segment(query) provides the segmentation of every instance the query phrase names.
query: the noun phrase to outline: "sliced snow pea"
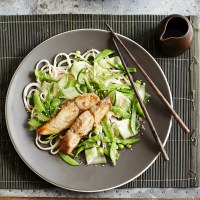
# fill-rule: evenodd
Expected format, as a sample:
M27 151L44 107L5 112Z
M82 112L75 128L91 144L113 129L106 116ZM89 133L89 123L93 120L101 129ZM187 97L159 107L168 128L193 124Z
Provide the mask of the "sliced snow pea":
M127 84L113 84L113 85L106 87L102 87L101 90L109 90L110 91L115 90L119 90L122 89L120 90L125 89L129 89L130 90L131 89L131 85Z
M104 154L109 157L110 157L110 153L108 149L103 149Z
M74 158L77 158L80 153L85 150L85 146L83 146L79 147L76 151L76 152L74 156Z
M116 159L117 151L117 146L115 138L112 142L110 149L110 157L112 161L113 165L117 165L116 164L117 157Z
M131 139L117 139L117 143L125 145L129 145L130 144L131 145L140 141L139 140L138 138L133 138Z
M99 53L94 59L94 62L97 62L106 57L113 53L114 53L114 51L109 49L105 49Z
M39 70L35 70L35 76L41 80L49 82L56 82L56 80L48 74L43 71Z
M42 102L40 98L39 92L37 91L35 91L33 97L34 106L37 112L40 113L46 110L45 109L43 102L42 104Z
M107 63L116 69L121 70L125 72L124 66L122 66L124 65L114 64L110 62ZM137 72L137 69L132 67L129 67L128 70L130 73L134 73Z
M107 121L105 118L102 122L102 126L103 130L108 138L108 139L112 140L114 136L112 130L111 126Z
M111 109L111 111L117 115L121 116L122 118L127 119L131 118L131 114L116 106L112 106Z
M75 154L74 157L75 158L79 157L78 156L83 150L91 148L97 145L95 144L97 143L86 143L85 145L81 146L77 149Z
M63 160L64 161L70 165L75 166L79 166L80 164L75 160L69 156L61 152L58 153L59 155Z
M55 138L61 134L59 133L57 134L53 134L47 137L46 140L51 140Z
M82 142L77 146L80 147L88 143L92 143L96 142L100 139L99 135L96 135Z
M61 100L57 98L55 98L52 102L50 106L50 113L54 113L53 112L55 109L56 108L61 104Z
M42 113L37 113L35 116L37 119L43 122L46 122L50 120L52 118L50 118L46 115Z

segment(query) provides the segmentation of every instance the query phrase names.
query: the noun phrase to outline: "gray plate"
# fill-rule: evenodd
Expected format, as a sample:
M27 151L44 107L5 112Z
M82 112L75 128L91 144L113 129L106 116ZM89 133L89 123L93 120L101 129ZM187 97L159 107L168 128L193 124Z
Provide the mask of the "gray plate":
M28 116L24 108L22 97L22 93L25 86L29 83L34 80L33 71L37 62L42 59L47 59L51 62L57 53L64 52L68 53L77 50L84 52L88 49L95 48L99 50L107 48L115 49L110 39L110 35L107 31L86 29L88 30L76 30L60 34L47 40L38 46L27 55L16 71L10 84L7 95L6 104L6 121L10 137L15 148L21 158L28 166L32 170L38 175L47 181L57 186L70 190L86 192L96 192L111 189L122 185L136 178L148 168L155 160L159 154L157 146L147 125L146 129L140 137L141 141L133 147L133 151L129 150L123 150L118 161L116 167L109 164L103 166L89 166L83 165L79 167L69 166L56 155L50 155L48 152L39 150L34 143L35 133L27 131L26 126ZM161 69L152 56L139 45L126 37L120 36L121 39L143 67L167 99L172 103L172 99L169 87L166 79ZM171 116L147 83L147 91L151 96L151 100L147 107L163 144L165 144L168 137L171 126ZM139 71L134 78L143 79ZM130 63L129 59L126 60Z

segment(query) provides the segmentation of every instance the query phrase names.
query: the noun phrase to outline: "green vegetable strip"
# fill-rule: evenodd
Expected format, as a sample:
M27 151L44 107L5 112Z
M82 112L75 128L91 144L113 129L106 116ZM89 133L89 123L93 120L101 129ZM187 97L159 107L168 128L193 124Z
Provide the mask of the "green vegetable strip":
M112 106L111 109L112 112L120 116L125 119L127 119L131 118L131 114L125 111L118 107L114 106Z
M67 163L70 165L75 166L79 166L80 164L75 160L69 156L61 152L58 153L61 158Z
M111 145L110 150L110 157L112 161L113 165L116 165L117 155L117 147L116 140L114 139Z
M103 130L108 138L111 140L112 140L114 136L112 130L111 126L107 121L105 118L102 122L102 126Z
M61 100L57 98L55 98L52 102L50 106L50 113L54 113L53 112L55 109L56 108L61 104Z
M77 147L80 147L88 143L91 143L96 142L100 139L99 135L96 135L80 143Z
M107 63L116 69L121 70L125 72L124 66L116 64L113 64L109 62ZM128 70L130 73L134 73L137 72L137 69L132 67L129 67Z
M113 84L113 85L106 87L102 87L101 90L110 90L123 89L130 89L128 90L132 89L130 85L128 84Z
M98 62L102 59L108 56L113 53L114 53L114 51L109 49L105 49L97 55L94 60L94 62Z
M41 80L49 82L55 82L57 81L48 74L43 71L39 70L35 70L35 76Z
M86 147L83 146L79 147L76 151L75 156L74 154L74 158L77 158L80 153L84 150L86 149L84 148Z
M117 139L117 143L125 145L129 145L130 144L131 145L140 141L139 140L138 138L131 138L129 139Z
M40 98L39 92L37 91L35 91L33 97L34 106L37 112L40 113L46 110L45 109L45 108Z

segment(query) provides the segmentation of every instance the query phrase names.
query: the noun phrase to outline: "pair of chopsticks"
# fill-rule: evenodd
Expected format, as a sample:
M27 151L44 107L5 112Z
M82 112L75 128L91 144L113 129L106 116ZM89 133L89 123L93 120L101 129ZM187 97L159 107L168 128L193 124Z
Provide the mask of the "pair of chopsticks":
M160 91L150 78L142 67L137 61L134 57L126 47L117 35L111 28L107 23L105 23L112 35L112 39L120 58L127 74L134 91L137 98L143 111L154 138L158 145L162 155L165 161L167 161L170 159L169 158L166 152L158 135L154 125L148 112L139 94L132 76L129 72L125 61L119 49L117 42L118 42L128 55L133 62L138 68L149 83L154 90L158 96L166 106L176 120L184 131L185 133L189 133L190 131L188 128L181 119Z

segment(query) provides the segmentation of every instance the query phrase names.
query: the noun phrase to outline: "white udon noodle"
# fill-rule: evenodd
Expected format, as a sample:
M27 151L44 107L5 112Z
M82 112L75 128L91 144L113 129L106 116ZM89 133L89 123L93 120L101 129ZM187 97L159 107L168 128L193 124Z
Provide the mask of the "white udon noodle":
M63 76L68 73L73 63L74 58L81 58L87 60L92 57L94 58L98 53L101 53L99 51L95 49L90 49L92 50L89 50L85 53L81 55L77 53L76 52L67 54L65 53L60 53L56 55L52 64L47 60L42 60L38 62L35 68L35 70L39 70L43 71L48 74L55 79L58 80ZM35 91L39 91L40 93L41 100L44 101L46 97L47 94L42 92L40 80L37 77L36 82L31 83L26 86L23 92L23 100L25 108L31 115L31 117L33 117L35 113L35 109L34 108L32 104L31 106L30 98L29 98ZM36 145L39 149L44 150L50 151L51 154L57 154L59 150L58 148L60 141L62 137L60 134L59 136L52 139L48 139L44 138L41 134L36 133L35 142ZM62 60L58 62L58 58L62 58Z

